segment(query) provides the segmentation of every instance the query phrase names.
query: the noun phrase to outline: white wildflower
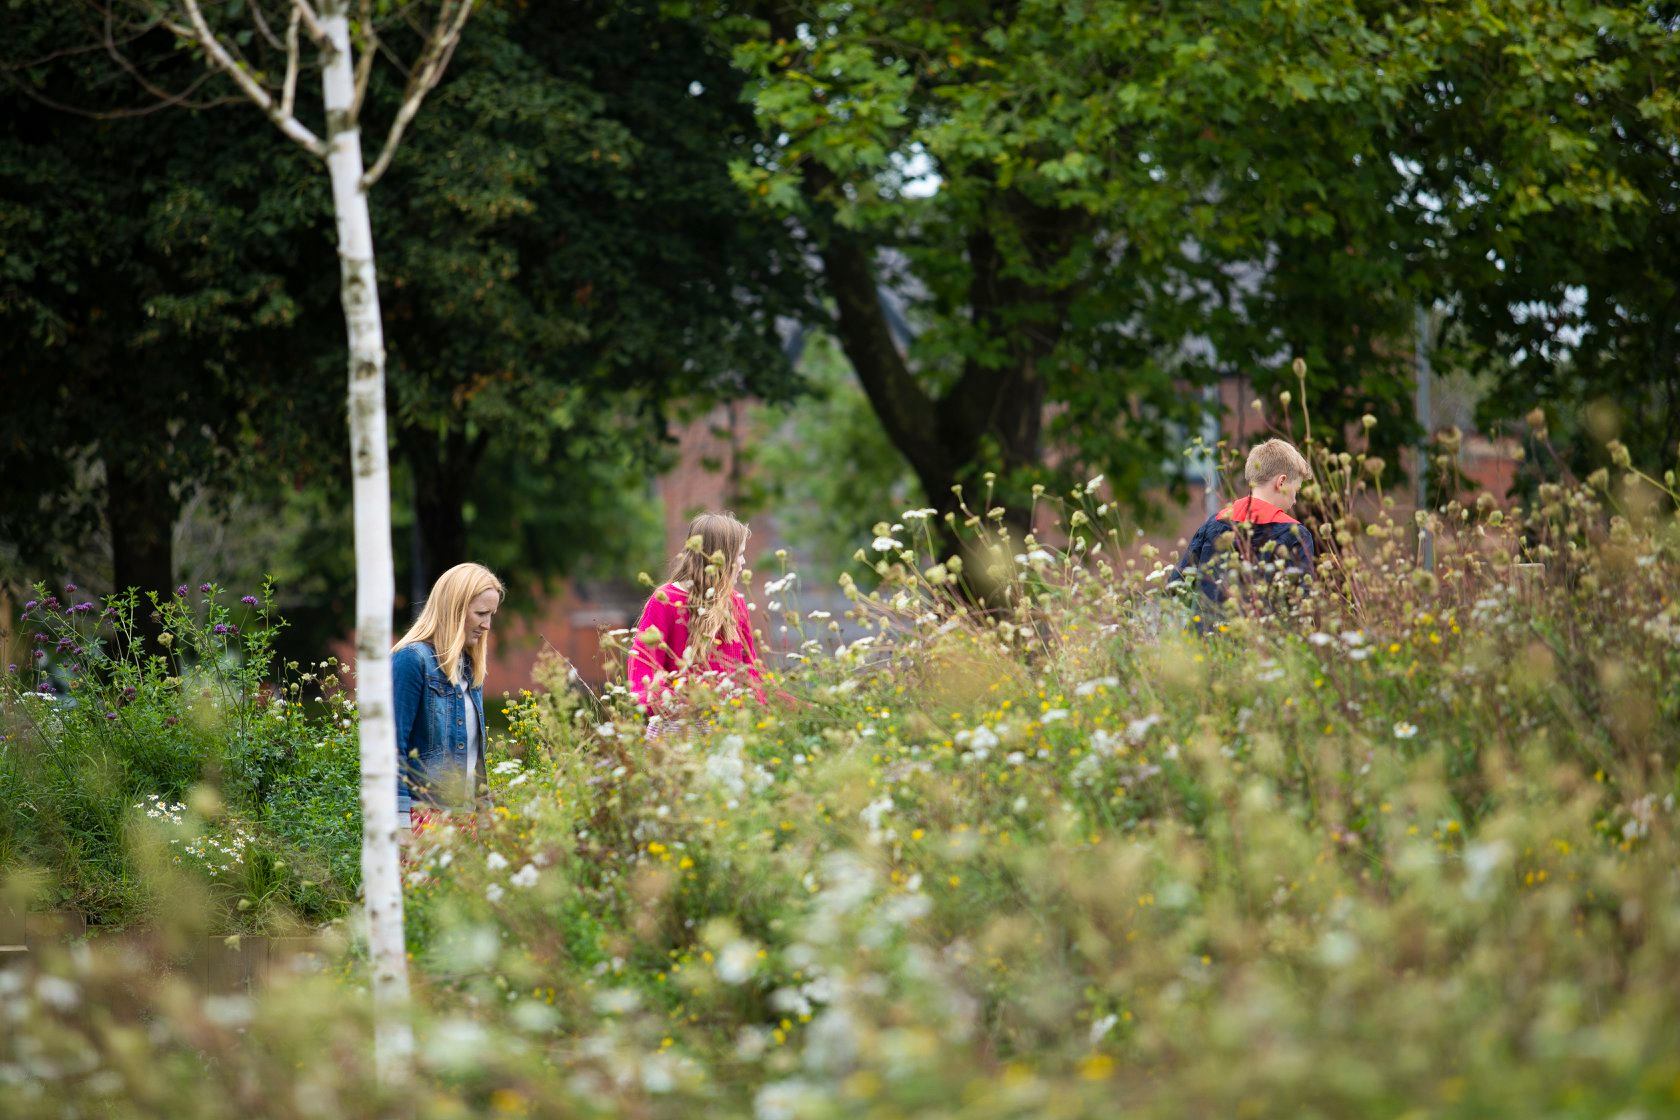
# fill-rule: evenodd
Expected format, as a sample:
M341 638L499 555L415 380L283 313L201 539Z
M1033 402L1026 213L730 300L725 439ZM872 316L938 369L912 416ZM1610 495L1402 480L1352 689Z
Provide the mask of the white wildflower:
M201 1005L207 1019L223 1027L241 1027L249 1023L253 1014L252 1001L248 996L234 994L230 995L207 995Z
M894 802L890 795L885 795L868 804L859 814L859 818L866 827L872 840L882 839L881 826L882 818L894 808Z
M443 1020L429 1032L422 1055L427 1065L450 1072L464 1072L478 1067L484 1050L489 1042L489 1034L483 1025L462 1015Z
M1099 778L1101 769L1101 756L1096 753L1086 753L1073 768L1068 776L1078 786L1089 786L1095 783Z
M1501 838L1490 841L1473 843L1465 848L1463 858L1466 874L1463 891L1467 898L1478 899L1487 894L1493 876L1508 860L1511 850L1510 845Z
M44 973L36 981L36 997L44 1005L63 1011L68 1011L77 1007L80 1001L80 991L73 982L65 978Z
M876 537L872 543L872 548L878 552L889 552L903 547L901 542L890 536L883 535Z
M527 863L520 870L510 877L509 881L510 885L520 888L529 888L535 886L538 881L539 875L538 869L532 863Z
M1359 944L1353 935L1345 930L1334 929L1325 933L1319 942L1318 955L1321 962L1330 968L1342 968L1352 963L1358 956Z
M763 1084L754 1096L753 1105L754 1120L798 1120L827 1105L827 1094L807 1081L795 1078Z
M745 744L744 740L739 734L732 734L724 737L717 751L707 756L701 771L709 782L735 797L746 792L746 763L742 754Z
M1106 676L1083 682L1076 687L1074 692L1077 697L1087 697L1093 695L1100 689L1115 689L1119 687L1119 679L1114 676Z
M499 852L491 851L486 859L486 866L491 871L499 871L509 866L509 861L502 855Z
M720 980L729 985L739 985L750 979L757 967L757 946L752 942L742 939L736 939L723 946L716 956L715 971Z
M1392 730L1394 736L1401 740L1410 740L1418 734L1418 728L1413 724L1406 721L1399 721L1394 724Z
M1150 730L1162 721L1162 717L1158 714L1151 714L1147 716L1129 721L1126 730L1126 737L1134 744L1142 741L1148 734Z

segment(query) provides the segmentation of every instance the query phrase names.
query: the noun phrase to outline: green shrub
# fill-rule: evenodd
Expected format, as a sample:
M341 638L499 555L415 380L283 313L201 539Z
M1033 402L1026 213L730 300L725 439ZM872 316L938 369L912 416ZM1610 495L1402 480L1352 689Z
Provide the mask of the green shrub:
M307 680L271 685L273 637L282 623L271 615L267 590L230 608L211 584L140 607L132 596L117 596L104 605L72 600L73 584L62 599L39 586L22 619L33 639L34 663L9 676L0 691L5 740L0 757L0 863L35 865L48 873L54 905L79 911L98 926L122 926L171 901L148 888L140 866L150 845L170 864L199 876L217 902L211 927L249 928L294 912L314 921L341 913L358 880L356 859L356 794L354 734L343 726L347 705L342 699L303 704ZM136 610L150 613L157 638L147 639L136 625ZM226 857L207 862L190 856L205 844ZM178 806L168 814L155 811L160 803Z

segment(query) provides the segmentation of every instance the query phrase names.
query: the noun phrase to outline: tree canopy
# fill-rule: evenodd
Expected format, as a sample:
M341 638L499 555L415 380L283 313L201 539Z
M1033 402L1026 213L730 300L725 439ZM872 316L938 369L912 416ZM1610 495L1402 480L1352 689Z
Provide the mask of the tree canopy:
M795 383L776 336L777 317L805 307L805 267L779 219L756 211L730 179L727 159L756 133L728 56L696 25L632 5L486 9L373 197L390 362L392 429L404 486L398 516L420 538L412 581L419 589L465 552L505 560L508 578L523 585L635 540L636 506L674 410L711 396L785 397ZM82 540L113 509L108 464L132 446L152 470L159 499L135 513L165 545L178 500L195 486L254 487L262 481L341 488L344 441L337 356L342 346L326 191L299 154L266 142L239 111L219 109L94 121L42 103L108 111L142 95L103 51L60 53L68 44L97 42L72 14L60 12L13 41L7 75L6 198L20 200L8 216L7 367L49 386L7 412L7 464L31 464L36 486L5 501L8 534L35 542ZM295 542L317 568L349 575L346 525ZM139 57L153 82L190 83L191 66ZM376 75L370 93L373 110L389 112L400 90ZM161 558L140 581L147 588L169 585L171 562Z
M822 262L836 331L886 432L913 467L931 502L950 509L950 488L993 466L1024 479L1045 476L1048 443L1063 470L1104 471L1127 498L1169 475L1170 447L1199 402L1187 389L1233 373L1266 390L1286 383L1291 357L1307 359L1309 401L1324 424L1376 414L1379 445L1409 438L1409 367L1415 307L1439 303L1489 350L1511 359L1504 395L1578 400L1568 385L1522 380L1540 362L1583 370L1588 356L1559 342L1572 315L1600 370L1631 355L1631 318L1660 323L1661 291L1635 300L1633 274L1579 302L1564 298L1622 253L1641 253L1645 272L1660 272L1661 239L1633 240L1675 210L1673 99L1661 91L1675 72L1673 14L1647 6L1608 8L1542 0L1491 5L1055 2L995 6L950 2L771 4L731 8L717 23L749 73L766 143L736 177L767 205L797 218ZM877 290L884 285L905 297L920 334L905 356L893 346ZM1497 283L1520 258L1536 296L1569 316L1524 314L1524 286ZM1636 330L1658 365L1663 351L1665 328Z

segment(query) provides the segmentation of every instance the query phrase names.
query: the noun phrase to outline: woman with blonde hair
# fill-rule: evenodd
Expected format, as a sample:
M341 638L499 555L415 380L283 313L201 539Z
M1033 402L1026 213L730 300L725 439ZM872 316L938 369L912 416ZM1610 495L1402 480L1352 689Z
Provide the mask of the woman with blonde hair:
M441 813L472 807L485 784L483 688L493 619L506 593L502 582L488 569L476 563L462 563L440 575L417 621L393 647L392 668L398 756L397 808L400 827L406 824L416 833L437 822Z
M729 687L747 686L762 698L761 681L746 600L736 587L746 566L748 527L727 513L704 513L691 521L685 546L672 561L667 580L648 600L636 628L628 664L631 691L646 710L667 706L689 681L707 680Z

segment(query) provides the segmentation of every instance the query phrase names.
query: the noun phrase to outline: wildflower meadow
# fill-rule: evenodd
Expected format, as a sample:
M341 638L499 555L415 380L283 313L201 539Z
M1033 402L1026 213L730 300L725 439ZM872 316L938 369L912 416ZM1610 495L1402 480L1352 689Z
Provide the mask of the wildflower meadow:
M1674 824L1680 762L1680 533L1675 480L1623 465L1581 482L1550 481L1520 505L1473 496L1402 517L1373 458L1312 446L1317 480L1305 496L1327 549L1313 587L1263 611L1206 616L1092 485L1038 496L1026 537L979 493L948 521L914 508L882 520L842 581L852 608L843 619L802 608L806 577L791 568L756 574L754 623L778 654L762 703L750 693L708 695L652 732L620 683L593 694L554 658L541 687L505 697L506 730L490 744L491 809L406 848L403 872L419 1072L396 1085L376 1078L356 891L353 709L327 667L275 663L263 596L230 608L210 585L160 604L172 655L140 658L122 638L133 601L83 608L44 587L29 610L46 657L8 678L1 835L12 905L78 901L104 923L0 969L0 1077L7 1116L219 1116L1062 1117L1163 1116L1655 1117L1680 1113L1680 849ZM196 939L221 945L306 930L313 956L254 985L215 990L173 965ZM62 777L70 755L99 775L97 789ZM980 608L968 593L982 568L992 593Z

